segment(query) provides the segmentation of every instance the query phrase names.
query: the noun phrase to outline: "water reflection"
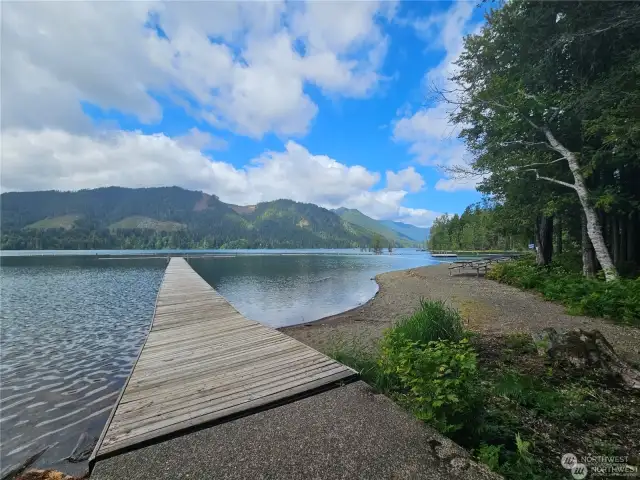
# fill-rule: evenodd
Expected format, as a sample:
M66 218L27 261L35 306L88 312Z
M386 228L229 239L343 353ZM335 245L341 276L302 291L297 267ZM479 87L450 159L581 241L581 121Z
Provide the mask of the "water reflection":
M287 326L314 320L353 308L369 300L378 289L373 277L379 273L437 263L424 254L416 254L412 251L400 251L390 255L346 255L270 256L222 258L194 258L189 261L194 269L248 318L276 327Z

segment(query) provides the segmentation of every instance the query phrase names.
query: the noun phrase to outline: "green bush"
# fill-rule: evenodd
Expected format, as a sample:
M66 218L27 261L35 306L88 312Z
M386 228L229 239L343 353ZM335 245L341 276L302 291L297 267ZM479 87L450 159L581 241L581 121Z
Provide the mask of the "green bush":
M500 464L500 454L503 448L503 445L491 445L483 444L476 450L476 458L482 463L486 464L490 469L494 471L498 471Z
M426 344L409 340L402 332L391 330L384 338L381 351L380 366L385 374L393 378L399 389L397 397L413 411L417 417L431 424L440 431L445 433L454 432L461 429L479 405L479 401L474 391L477 368L476 355L466 339L456 342L448 340L432 341Z
M459 312L455 309L446 305L443 301L438 301L421 299L419 309L412 315L399 320L392 329L395 333L400 334L409 341L425 343L432 341L445 340L458 341L462 339L464 335L463 323Z
M581 314L609 318L617 322L640 325L640 277L633 279L621 279L611 282L606 282L600 279L591 279L585 278L580 274L567 269L562 263L553 263L547 267L539 267L531 257L519 260L497 264L487 273L487 277L514 286L525 289L533 289L541 292L546 299L560 302L567 306L569 314Z

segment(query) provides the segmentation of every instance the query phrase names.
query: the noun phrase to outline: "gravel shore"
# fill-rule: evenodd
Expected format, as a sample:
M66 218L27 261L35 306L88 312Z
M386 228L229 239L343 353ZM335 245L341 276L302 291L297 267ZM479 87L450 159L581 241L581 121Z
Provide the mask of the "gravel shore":
M529 333L537 332L546 327L554 327L559 330L568 330L576 328L600 330L620 355L636 363L640 362L640 329L616 324L604 319L567 315L563 306L544 300L538 295L470 274L461 273L449 276L448 264L436 265L386 273L375 276L380 289L375 297L367 303L352 310L309 323L280 329L285 333L323 352L327 352L340 343L354 343L365 348L373 346L387 328L400 318L414 312L421 297L444 300L459 310L468 329L479 333L494 334Z

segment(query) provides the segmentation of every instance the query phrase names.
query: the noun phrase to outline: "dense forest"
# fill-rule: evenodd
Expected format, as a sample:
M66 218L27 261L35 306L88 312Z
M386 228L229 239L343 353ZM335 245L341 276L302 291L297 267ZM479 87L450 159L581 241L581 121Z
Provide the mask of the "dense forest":
M215 196L173 187L134 189L111 187L75 192L60 192L56 191L3 193L1 197L1 249L153 249L176 248L349 248L370 245L373 233L346 222L333 212L315 205L283 200L262 203L251 207L239 207L223 203Z
M431 228L431 234L428 244L430 250L464 250L468 251L491 250L505 251L510 250L523 250L527 248L530 238L526 230L526 226L501 216L506 210L500 206L491 208L487 206L475 205L466 208L462 215L444 215L436 218Z
M506 2L488 13L486 26L479 33L467 36L453 79L454 88L436 90L437 97L451 106L453 120L472 155L470 165L449 169L452 175L480 179L479 188L491 202L491 207L437 221L432 230L432 246L440 248L491 248L523 245L528 236L536 246L537 264L550 264L555 253L574 247L581 253L584 274L591 277L600 268L608 281L616 279L620 273L638 270L640 244L640 4L632 2L515 2Z

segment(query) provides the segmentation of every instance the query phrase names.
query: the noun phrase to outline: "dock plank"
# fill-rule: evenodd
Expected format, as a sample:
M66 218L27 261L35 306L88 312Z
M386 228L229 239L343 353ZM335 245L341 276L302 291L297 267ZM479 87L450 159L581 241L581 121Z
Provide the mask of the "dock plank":
M291 398L318 388L355 377L355 371L278 331L246 318L193 270L184 258L174 257L169 261L157 298L151 328L137 360L92 455L92 462L203 424L221 421L228 417Z

